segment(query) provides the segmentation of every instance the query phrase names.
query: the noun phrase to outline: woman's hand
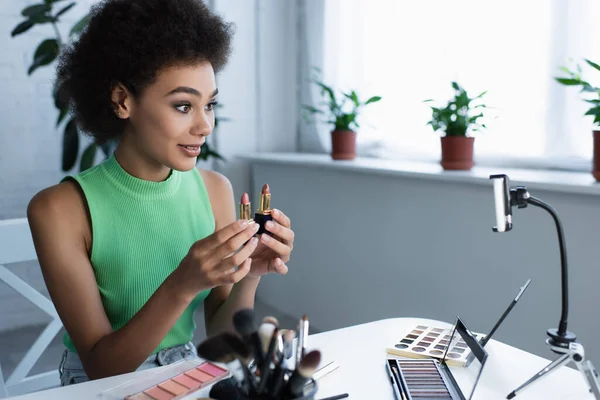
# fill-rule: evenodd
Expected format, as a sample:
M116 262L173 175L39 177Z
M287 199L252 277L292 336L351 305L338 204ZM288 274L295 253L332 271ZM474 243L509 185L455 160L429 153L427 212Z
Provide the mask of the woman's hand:
M272 233L272 236L266 234L260 235L260 242L250 257L253 259L249 276L261 276L271 272L275 272L283 275L287 273L288 269L285 263L289 261L291 252L293 248L294 237L294 233L290 228L291 224L290 220L284 213L276 209L272 211L273 221L268 221L265 225L266 230Z
M200 291L223 285L237 283L249 273L253 261L249 257L256 250L258 243L258 238L254 236L260 226L256 223L243 220L238 220L207 237L194 243L186 256L172 275L172 277L185 295L196 296Z

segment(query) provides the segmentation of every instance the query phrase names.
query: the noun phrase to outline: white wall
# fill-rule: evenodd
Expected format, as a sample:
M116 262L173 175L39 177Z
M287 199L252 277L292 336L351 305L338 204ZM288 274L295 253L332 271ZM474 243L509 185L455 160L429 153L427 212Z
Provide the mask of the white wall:
M267 181L273 188L273 205L285 211L290 216L296 236L295 245L287 276L268 276L261 281L258 296L262 301L292 315L308 315L314 328L325 330L391 317L426 317L450 322L459 314L473 331L488 332L526 280L531 277L532 284L494 337L499 340L548 358L556 358L545 346L546 329L557 327L560 315L560 263L556 232L552 219L545 211L531 207L513 212L514 230L504 234L492 233L494 223L492 186L415 179L364 173L328 170L322 168L276 164L260 161L253 168L253 178L259 182ZM564 224L570 267L570 307L569 330L575 332L585 347L587 356L596 363L600 363L600 346L596 340L600 326L596 305L600 300L598 289L600 250L597 239L600 222L600 203L597 195L562 194L530 188L530 193L552 205L558 212Z
M261 151L293 151L295 147L296 116L295 69L295 16L296 2L282 2L275 0L213 0L208 3L228 21L233 21L237 26L232 56L228 65L218 77L220 101L224 106L220 114L232 120L221 124L216 137L219 150L228 162L215 164L215 168L226 175L231 180L237 199L245 191L251 193L257 189L251 188L248 165L236 156ZM36 0L19 1L9 0L0 3L0 88L3 95L0 100L0 219L25 217L28 200L42 188L55 184L65 175L60 170L62 131L55 129L56 111L53 105L51 93L54 66L39 68L30 78L26 72L37 44L52 33L50 27L37 27L16 38L11 38L10 33L15 25L21 21L20 12L26 5L37 3ZM17 296L4 285L0 283L0 330L41 322L45 317L25 300ZM70 28L89 8L96 0L79 0L60 29L65 36ZM45 292L38 265L30 264L11 267L25 276L33 286Z
M24 201L42 188L55 183L62 177L60 168L62 137L62 131L55 129L57 114L52 98L53 66L41 67L30 76L26 73L31 63L36 46L44 39L54 37L53 31L50 25L36 26L26 33L12 38L9 33L23 18L20 13L25 6L38 3L34 0L25 1L3 1L0 5L0 47L2 51L0 58L0 89L2 93L0 103L0 219L25 216ZM66 37L71 26L88 11L94 0L80 0L75 7L65 14L64 21L59 28L62 36Z
M19 12L28 5L38 3L34 0L20 1L11 0L0 3L0 48L2 52L0 59L0 112L0 219L25 217L27 202L36 192L59 181L64 174L60 171L62 136L62 131L55 129L57 114L52 97L53 66L39 68L30 76L26 75L36 47L44 39L53 37L53 32L49 25L37 26L13 39L9 34L23 18ZM0 282L0 330L11 329L30 324L48 321L48 316ZM38 290L48 295L37 263L28 262L11 265L10 269ZM66 15L59 29L64 38L70 29L88 10L94 0L81 0Z

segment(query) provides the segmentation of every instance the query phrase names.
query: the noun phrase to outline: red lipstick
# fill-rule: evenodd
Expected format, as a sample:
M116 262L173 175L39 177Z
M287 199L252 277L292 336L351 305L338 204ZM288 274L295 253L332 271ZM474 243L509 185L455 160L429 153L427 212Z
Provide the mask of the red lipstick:
M243 193L243 194L240 201L239 208L239 217L240 219L244 219L250 221L252 220L251 215L251 206L248 194L247 193Z
M264 184L262 188L259 200L259 208L255 213L254 220L258 223L260 227L257 234L264 234L262 233L270 234L270 232L266 230L264 225L268 222L272 220L270 204L271 204L271 195L270 188L268 184Z

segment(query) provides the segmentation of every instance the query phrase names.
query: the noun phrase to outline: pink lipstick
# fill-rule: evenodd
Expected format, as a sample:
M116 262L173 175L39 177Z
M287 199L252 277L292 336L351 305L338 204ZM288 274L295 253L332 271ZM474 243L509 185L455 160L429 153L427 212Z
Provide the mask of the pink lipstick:
M251 205L248 194L247 193L243 193L243 194L240 201L239 208L239 218L243 220L246 220L250 222L252 220L251 213Z
M270 235L270 232L265 229L265 223L272 220L271 199L271 195L270 188L268 184L264 184L262 188L261 193L259 199L259 209L255 212L254 221L259 224L259 229L257 234L263 234L265 233Z

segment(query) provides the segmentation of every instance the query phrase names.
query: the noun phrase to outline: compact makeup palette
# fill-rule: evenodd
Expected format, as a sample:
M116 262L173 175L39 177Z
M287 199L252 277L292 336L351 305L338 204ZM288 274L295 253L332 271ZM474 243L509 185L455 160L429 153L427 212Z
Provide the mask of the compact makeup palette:
M423 325L416 325L407 331L394 345L387 348L386 352L390 354L419 359L431 358L436 359L441 359L448 345L452 329L447 329ZM466 367L472 361L473 357L468 346L464 341L459 339L449 350L447 357L447 365ZM531 279L528 279L519 291L490 332L486 335L478 333L473 333L479 344L484 347L514 307L521 297L524 292L531 283Z
M394 346L386 349L387 353L411 358L420 359L432 358L437 359L442 359L449 344L452 332L452 329L445 329L423 325L417 325L408 331ZM447 363L450 365L463 367L468 365L472 357L470 350L466 343L461 338L450 348L447 357ZM478 341L484 336L480 334L474 334Z
M488 355L475 336L469 331L460 318L458 318L454 328L449 335L441 360L433 359L412 360L387 358L386 365L395 395L398 400L418 400L422 399L451 400L460 400L471 399L474 393L487 359ZM473 357L473 361L461 378L462 385L458 384L449 367L450 356L457 343L465 343Z
M180 399L191 393L214 383L230 375L229 371L217 365L210 362L203 362L203 363L180 374L172 378L163 381L142 391L125 397L126 400L173 400Z

